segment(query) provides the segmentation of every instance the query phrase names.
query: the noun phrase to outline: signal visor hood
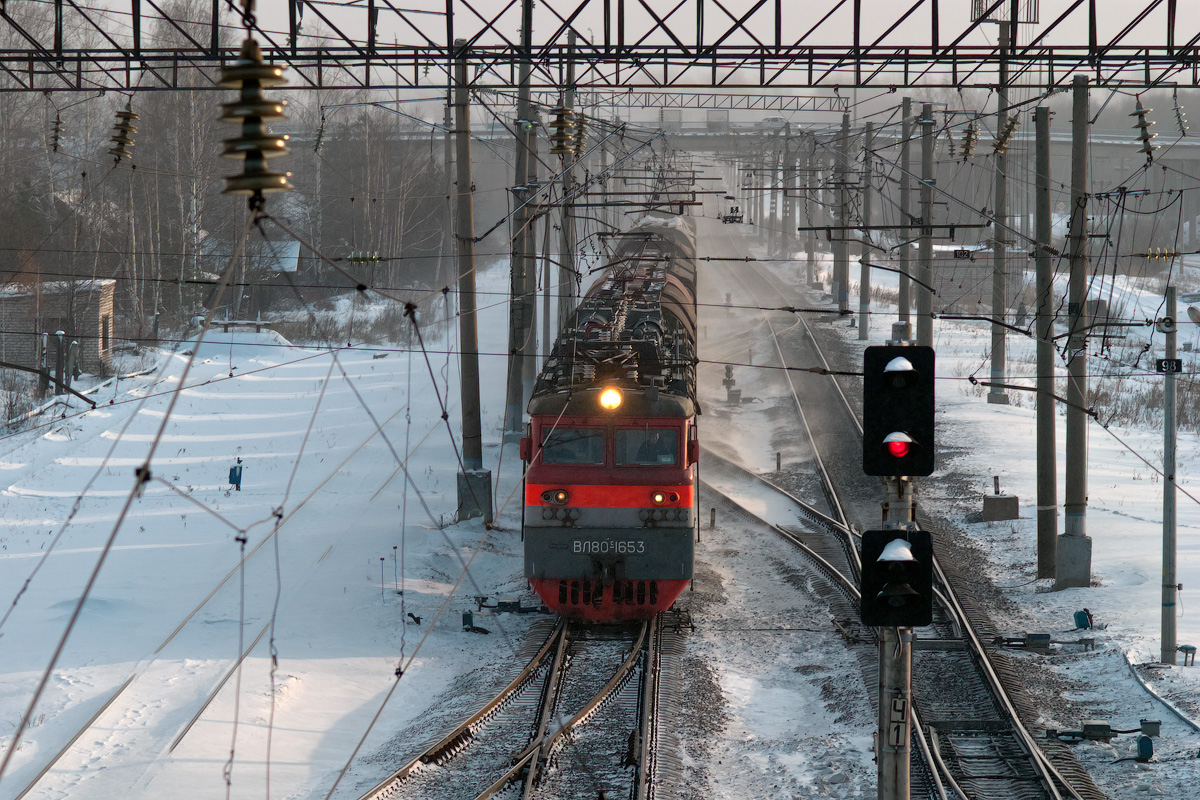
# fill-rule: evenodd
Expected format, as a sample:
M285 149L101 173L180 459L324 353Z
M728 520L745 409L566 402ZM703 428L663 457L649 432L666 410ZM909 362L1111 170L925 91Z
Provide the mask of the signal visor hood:
M897 538L887 543L884 547L877 561L908 562L912 562L916 561L912 548L909 542L902 538Z

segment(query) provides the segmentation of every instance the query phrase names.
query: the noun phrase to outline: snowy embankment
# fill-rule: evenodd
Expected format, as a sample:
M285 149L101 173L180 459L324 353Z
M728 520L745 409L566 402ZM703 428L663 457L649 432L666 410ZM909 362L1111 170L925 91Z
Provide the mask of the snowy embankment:
M459 616L477 593L521 597L518 511L510 503L490 533L476 520L444 528L454 514L458 466L433 383L457 419L457 368L444 330L424 330L434 377L421 353L303 349L269 333L208 333L178 394L191 346L164 356L160 371L101 390L97 410L72 412L1 440L0 581L8 614L0 628L0 753L6 752L99 560L105 559L0 783L0 798L21 793L94 714L95 724L61 756L30 797L225 796L227 775L237 796L280 796L324 794L361 740L366 755L415 718L465 670L504 660L520 639L527 619L513 616L485 621L493 636L461 634ZM485 356L482 367L489 386L503 383L503 363ZM485 425L498 426L502 407L485 397ZM123 512L150 449L149 478ZM520 466L505 465L501 496L511 493ZM502 307L484 312L483 330L503 325ZM241 491L230 485L229 469L242 466ZM480 279L503 287L506 276L498 269ZM208 696L216 698L188 728ZM409 484L396 459L408 462Z
M5 752L111 535L106 561L0 785L0 798L15 797L122 686L127 687L41 781L30 797L225 796L256 797L271 796L323 797L362 741L341 793L382 777L412 742L390 744L397 732L429 729L431 709L446 711L506 668L529 619L509 614L475 617L493 635L464 634L459 623L474 594L526 599L519 555L519 464L496 448L503 403L498 390L484 394L485 462L498 478L499 528L486 532L478 519L443 528L455 508L455 459L434 384L455 418L458 395L454 332L425 330L434 378L421 354L348 349L331 354L252 334L215 338L200 353L172 408L188 356L169 354L159 372L101 390L102 405L5 438L0 449L0 579L7 616L0 627L0 746ZM1096 651L1065 647L1049 657L1024 656L1031 674L1066 688L1043 698L1047 727L1074 728L1086 717L1108 717L1116 727L1136 727L1139 717L1163 718L1163 757L1195 755L1200 738L1132 682L1122 654L1139 664L1155 659L1159 618L1161 483L1133 451L1160 465L1162 434L1151 425L1114 430L1131 450L1090 422L1090 531L1097 587L1053 593L1034 579L1033 396L1013 392L1013 406L991 406L963 376L987 371L987 323L935 323L939 366L939 437L954 455L923 483L922 499L989 551L988 575L1014 602L997 623L1071 639L1071 612L1086 605L1106 628L1095 632ZM762 776L785 771L802 784L836 772L842 740L814 761L797 757L787 741L820 722L816 700L795 663L796 683L718 681L730 722L720 747L751 736L766 742ZM1196 759L1149 766L1111 760L1129 754L1129 736L1108 745L1081 743L1077 751L1116 797L1187 796L1198 777ZM1200 577L1197 505L1179 497L1180 641L1200 644L1200 625L1189 612L1188 590ZM1021 501L1021 520L1001 524L969 523L996 475ZM1197 670L1180 667L1149 678L1185 712L1199 720ZM506 308L500 303L481 311L482 351L495 354ZM1010 371L1019 382L1032 376L1032 341L1010 337ZM1200 452L1191 433L1180 438L1180 486L1190 491ZM117 527L135 476L153 445L149 480ZM483 357L484 387L503 387L502 358ZM499 268L480 275L480 289L504 292L508 274ZM739 433L747 452L774 452L749 427ZM976 494L966 502L946 489L964 478ZM243 490L233 492L227 473L241 458ZM758 672L762 664L732 664L725 677ZM216 698L173 749L206 698ZM1125 285L1151 311L1156 307L1150 294ZM872 343L884 340L887 326L873 324ZM410 484L397 469L397 455L409 464ZM843 763L862 765L864 748ZM726 770L708 765L716 782ZM1196 339L1185 325L1180 342Z
M1163 735L1153 743L1161 765L1115 760L1134 754L1134 736L1121 736L1109 744L1084 741L1075 748L1085 765L1114 797L1189 796L1200 775L1200 734L1191 726L1200 722L1200 667L1184 666L1182 653L1175 668L1149 666L1160 659L1162 602L1163 439L1160 404L1138 412L1132 423L1122 416L1164 380L1154 373L1153 357L1163 357L1164 338L1148 326L1119 329L1124 340L1090 359L1091 390L1108 393L1094 402L1103 423L1088 421L1088 504L1086 526L1093 545L1093 587L1052 592L1053 581L1037 581L1036 419L1034 393L1009 391L1010 405L987 404L987 389L969 383L968 375L986 382L990 375L990 324L981 322L936 321L933 341L938 361L937 429L942 459L932 477L920 479L922 499L931 513L957 525L988 554L980 568L1011 604L991 610L997 624L1011 636L1040 631L1066 642L1094 636L1096 650L1061 644L1049 658L1020 653L1050 728L1078 730L1084 719L1107 719L1115 729L1137 729L1141 718L1161 719ZM1188 590L1200 585L1200 487L1200 442L1194 429L1178 435L1178 514L1177 581L1183 585L1176 617L1178 643L1200 646L1200 604ZM1088 295L1105 299L1113 316L1133 320L1156 319L1162 312L1161 280L1099 277ZM1008 383L1035 385L1035 340L1012 334L1007 338ZM983 496L993 491L993 476L999 476L1002 491L1020 497L1020 519L1002 522L980 522ZM1178 339L1186 377L1179 382L1181 403L1189 399L1199 328L1187 318L1181 301ZM1065 419L1061 407L1057 416L1058 533L1062 535L1065 470ZM894 306L874 304L869 346L887 340ZM1189 261L1175 272L1180 292L1194 292L1200 279L1198 265ZM1136 682L1128 663L1190 721L1185 722ZM1073 613L1086 607L1094 615L1097 631L1074 631ZM897 288L894 273L872 273L886 293ZM1057 394L1065 396L1065 366L1056 357ZM856 343L858 331L843 327L844 340ZM1065 276L1055 286L1056 297L1065 292ZM1017 278L1032 286L1033 271ZM850 293L856 309L857 282Z

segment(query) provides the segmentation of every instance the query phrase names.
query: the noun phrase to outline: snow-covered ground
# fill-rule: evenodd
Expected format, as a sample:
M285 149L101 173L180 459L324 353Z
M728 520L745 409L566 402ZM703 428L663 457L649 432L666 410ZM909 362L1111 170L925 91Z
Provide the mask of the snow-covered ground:
M1113 395L1096 403L1104 425L1088 421L1088 493L1087 532L1093 543L1093 587L1053 591L1053 581L1037 581L1035 402L1033 393L1009 392L1011 405L987 404L985 388L969 383L967 376L990 379L990 326L985 322L937 321L933 341L938 360L938 444L948 454L931 477L920 480L922 501L931 513L960 527L987 557L978 567L1006 601L990 609L997 624L1012 637L1039 631L1066 642L1094 635L1094 652L1077 645L1059 645L1048 658L1014 651L1043 710L1044 727L1077 731L1085 719L1107 719L1115 729L1137 729L1142 718L1162 720L1162 737L1154 741L1157 762L1143 765L1127 758L1135 754L1135 736L1125 735L1108 744L1085 741L1074 748L1083 763L1113 797L1191 796L1200 773L1200 668L1187 665L1160 667L1162 589L1163 447L1161 397L1131 425L1111 416L1119 402L1147 394L1164 379L1153 372L1153 358L1165 356L1163 337L1151 327L1123 328L1124 344L1092 360L1093 388L1106 390ZM1190 615L1189 589L1200 582L1200 504L1195 500L1200 446L1195 430L1178 435L1177 581L1182 584L1176 621L1178 643L1200 646L1200 615ZM1105 298L1123 319L1154 319L1163 313L1160 279L1098 278L1089 296ZM1033 387L1035 377L1035 342L1031 337L1008 336L1008 381ZM1020 497L1020 520L980 522L983 496L993 492L993 476L999 476L1002 491ZM1195 373L1198 329L1179 304L1179 341L1186 376ZM1060 408L1057 418L1059 533L1063 533L1065 418ZM1177 267L1175 279L1182 291L1195 291L1200 263L1191 260ZM1089 608L1099 629L1082 633L1074 631L1073 612ZM880 344L887 338L888 324L873 323L870 340L861 345ZM894 293L897 276L874 271L872 281ZM858 344L858 332L845 325L840 332L847 344ZM1134 679L1134 672L1172 705L1170 709ZM1058 395L1065 395L1064 366L1057 360ZM1187 380L1179 382L1181 403L1189 399ZM1054 288L1057 296L1066 291L1064 275ZM896 307L875 303L872 309L887 313ZM857 282L852 282L852 307L857 307ZM1017 279L1033 284L1032 270ZM1118 383L1119 374L1135 375Z
M459 616L475 594L521 597L518 515L509 502L496 529L487 532L478 520L454 526L457 463L429 370L421 353L342 350L337 353L292 346L273 333L209 333L176 397L192 346L164 356L160 372L100 389L98 409L40 421L36 429L3 438L0 540L0 578L7 614L0 629L0 746L6 751L108 541L107 556L0 784L0 797L14 798L115 693L121 694L39 783L30 797L224 796L227 777L236 796L272 796L324 794L361 740L368 755L407 722L428 711L426 701L454 681L459 671L501 661L520 641L529 618L507 616L488 622L492 636L462 635ZM457 364L431 355L439 395L457 408ZM151 447L150 480L121 514ZM170 748L211 692L218 696L177 746ZM504 503L520 472L510 462L498 487ZM485 386L503 381L503 365L484 359ZM502 407L485 395L483 412L495 428ZM426 330L429 348L446 351L444 332ZM233 491L228 471L241 460L242 490ZM485 273L480 284L507 285L501 269ZM240 652L249 652L239 673L228 674ZM397 456L408 464L410 485L398 469ZM497 447L486 454L494 468Z
M36 798L233 797L325 797L348 763L337 796L349 796L385 775L412 742L397 735L426 726L437 709L503 674L531 619L525 615L476 615L490 636L462 633L460 613L474 607L473 595L529 600L521 575L516 448L498 448L504 369L498 358L483 358L485 464L496 475L499 515L492 531L476 519L452 525L458 468L438 398L446 402L457 435L457 364L435 354L432 377L421 354L309 350L264 334L210 335L177 396L188 355L164 354L160 372L102 388L97 409L39 421L37 429L0 438L0 614L0 747L5 753L103 552L107 556L0 784L0 798L15 798L93 714L99 718L28 795ZM1027 656L1029 673L1062 690L1046 697L1048 727L1078 728L1082 710L1127 729L1146 716L1164 720L1158 751L1166 756L1195 756L1200 737L1134 683L1122 655L1139 665L1157 659L1162 482L1135 454L1161 465L1161 433L1153 423L1114 431L1130 449L1090 422L1091 497L1088 522L1097 587L1055 593L1034 579L1034 415L1031 395L1010 406L989 405L964 376L986 368L989 331L984 323L937 322L940 438L956 455L922 484L930 510L956 520L990 557L979 569L1011 599L998 623L1068 639L1072 611L1087 605L1100 625L1095 652L1066 647L1048 657ZM812 616L805 600L790 587L752 587L753 565L770 556L731 527L725 539L701 542L702 570L721 589L696 607L703 621L690 655L709 681L700 688L720 715L705 762L690 762L696 796L740 797L772 789L847 797L870 796L869 713L859 690L836 688L838 675L854 668L835 640L747 631L762 620ZM1109 745L1082 744L1076 749L1115 797L1187 796L1200 774L1200 759L1159 764L1108 763L1128 753L1130 736ZM1200 623L1190 615L1189 589L1200 581L1200 513L1192 500L1179 497L1180 641L1200 644ZM1142 672L1186 714L1200 722L1200 671L1181 667ZM1021 499L1022 519L1002 525L970 522L994 476ZM756 469L770 470L771 428L749 412L736 440ZM1180 437L1180 485L1190 492L1200 453L1194 433ZM1013 374L1031 375L1032 340L1009 339ZM500 351L486 332L506 329L503 305L482 311L483 351ZM505 291L508 274L498 266L480 274L480 290ZM453 350L454 334L430 329L425 338L431 351ZM939 490L951 477L976 488L979 502ZM151 447L150 480L121 515ZM756 656L736 661L733 644L757 635ZM704 310L710 343L722 336L723 316ZM211 693L217 698L173 750L173 744ZM1119 288L1153 311L1151 293L1125 283ZM242 491L231 491L227 473L242 459ZM887 325L875 325L871 339L882 341Z

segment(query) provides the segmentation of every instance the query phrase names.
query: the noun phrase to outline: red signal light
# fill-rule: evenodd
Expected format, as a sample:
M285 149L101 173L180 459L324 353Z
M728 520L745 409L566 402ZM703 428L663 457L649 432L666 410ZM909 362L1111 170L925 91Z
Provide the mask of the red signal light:
M897 459L901 459L910 455L913 451L914 441L910 436L902 432L892 432L885 437L883 441L883 448L887 455Z

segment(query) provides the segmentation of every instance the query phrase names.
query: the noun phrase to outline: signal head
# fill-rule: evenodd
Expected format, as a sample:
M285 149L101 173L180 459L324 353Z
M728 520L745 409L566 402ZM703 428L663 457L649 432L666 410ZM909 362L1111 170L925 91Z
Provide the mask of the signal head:
M932 622L933 580L933 554L930 533L922 531L878 530L864 532L862 540L861 617L863 624L873 626L898 626L905 627L927 625Z
M868 347L864 354L863 410L863 466L865 474L879 476L918 476L931 474L933 470L934 442L934 390L935 362L932 348L907 346Z

